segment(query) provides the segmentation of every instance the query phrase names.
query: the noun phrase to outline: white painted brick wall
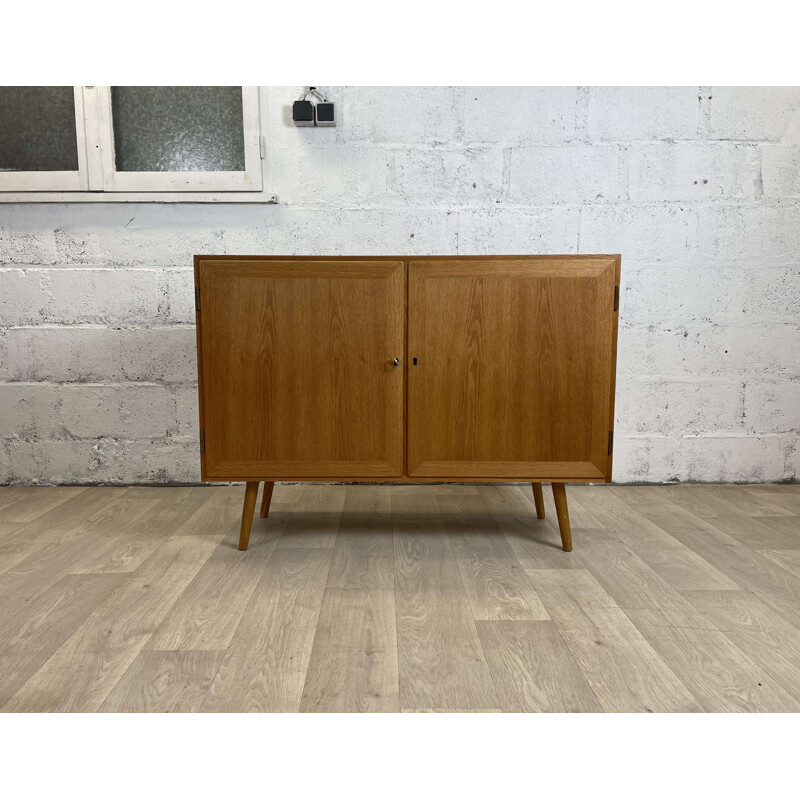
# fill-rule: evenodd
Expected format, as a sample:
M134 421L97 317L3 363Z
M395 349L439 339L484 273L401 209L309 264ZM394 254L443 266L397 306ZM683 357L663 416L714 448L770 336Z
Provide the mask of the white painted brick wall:
M289 109L299 87L263 89L263 131L271 148L267 189L278 194L282 204L0 204L0 483L193 482L199 479L192 257L195 253L330 254L623 253L614 476L617 481L759 481L798 480L800 391L800 88L351 88L325 89L338 104L339 125L326 129L294 128Z

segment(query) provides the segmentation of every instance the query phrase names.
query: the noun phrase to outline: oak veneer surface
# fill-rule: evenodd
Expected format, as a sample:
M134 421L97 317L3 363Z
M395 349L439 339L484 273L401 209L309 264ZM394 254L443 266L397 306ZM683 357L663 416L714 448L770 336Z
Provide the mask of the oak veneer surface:
M201 428L204 432L203 478L207 480L338 479L390 481L411 477L421 481L532 479L595 482L611 479L609 434L613 427L617 318L614 300L620 273L620 256L511 256L426 258L195 256L195 275L201 301L197 317Z
M612 416L615 326L614 299L618 260L612 257L543 259L410 260L409 264L409 307L408 468L409 476L517 477L546 475L550 477L610 479L608 436Z
M0 566L0 711L12 711L296 711L585 711L797 712L800 708L800 587L793 571L800 548L800 487L656 487L572 486L573 531L582 543L573 554L561 551L552 492L543 492L545 519L537 519L530 485L357 486L276 484L268 518L255 518L248 552L236 551L242 486L179 488L140 487L18 490L0 487L0 507L16 509L0 530L0 552L18 557ZM762 548L770 529L759 524L744 537L747 520L786 519L781 551Z
M404 362L405 272L401 261L245 261L232 258L221 261L199 260L196 274L202 306L198 318L198 343L201 356L201 403L205 444L204 479L229 477L401 476L403 471L403 369L393 366L393 357Z

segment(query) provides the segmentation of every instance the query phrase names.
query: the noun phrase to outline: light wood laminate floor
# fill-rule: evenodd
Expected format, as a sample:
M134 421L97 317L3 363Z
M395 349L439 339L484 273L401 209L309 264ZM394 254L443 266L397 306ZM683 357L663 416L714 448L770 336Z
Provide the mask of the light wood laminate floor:
M530 486L459 485L389 486L276 485L269 519L255 519L248 552L236 550L244 487L150 488L0 487L0 709L7 712L231 711L779 712L800 710L798 485L619 487L568 487L575 550L562 552L551 492L545 491L547 519L537 521Z

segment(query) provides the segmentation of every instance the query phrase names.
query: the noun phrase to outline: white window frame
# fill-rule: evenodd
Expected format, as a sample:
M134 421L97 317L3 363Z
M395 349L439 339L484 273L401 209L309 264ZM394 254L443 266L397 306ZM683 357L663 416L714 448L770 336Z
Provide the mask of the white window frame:
M118 172L115 168L114 143L110 86L75 87L76 128L78 145L79 170L75 172L0 172L0 202L68 202L72 201L129 202L219 202L232 201L277 203L277 196L264 196L262 159L267 157L260 132L259 87L242 87L245 170L235 172Z
M73 87L78 165L78 171L43 170L39 171L0 171L0 192L11 191L85 191L89 190L83 87Z

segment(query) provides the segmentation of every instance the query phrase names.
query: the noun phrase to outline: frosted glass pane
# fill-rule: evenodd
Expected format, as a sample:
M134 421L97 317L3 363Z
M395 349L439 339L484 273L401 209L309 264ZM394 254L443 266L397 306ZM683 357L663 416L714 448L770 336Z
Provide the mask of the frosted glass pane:
M0 171L78 171L78 164L73 87L0 87Z
M112 87L112 105L116 166L117 171L244 171L244 149L241 87Z

